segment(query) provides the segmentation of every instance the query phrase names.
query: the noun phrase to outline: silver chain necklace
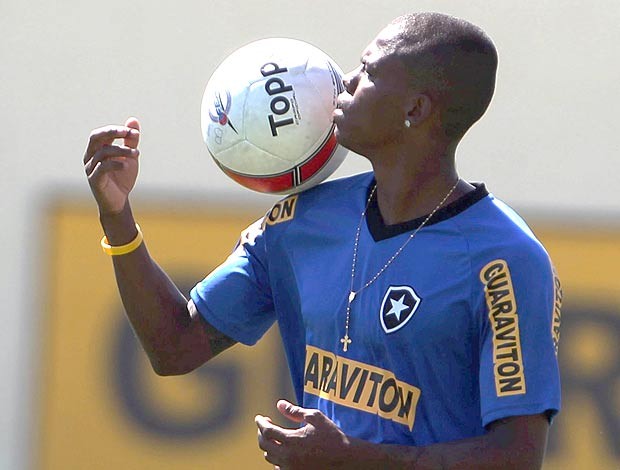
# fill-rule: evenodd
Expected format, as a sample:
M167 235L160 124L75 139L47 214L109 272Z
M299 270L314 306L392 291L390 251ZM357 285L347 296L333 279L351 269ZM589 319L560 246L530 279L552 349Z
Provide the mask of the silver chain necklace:
M378 186L375 184L368 197L365 208L362 213L357 229L355 238L352 262L351 273L350 291L347 304L345 326L345 336L339 340L343 345L344 352L348 352L348 348L352 341L348 334L350 321L351 304L358 294L375 282L378 277L384 272L401 253L407 245L441 207L455 190L461 179L457 179L455 183L444 197L439 203L424 220L410 235L405 241L387 261L379 271L357 290L353 289L358 252L358 247L362 224L366 216L368 208L373 196Z

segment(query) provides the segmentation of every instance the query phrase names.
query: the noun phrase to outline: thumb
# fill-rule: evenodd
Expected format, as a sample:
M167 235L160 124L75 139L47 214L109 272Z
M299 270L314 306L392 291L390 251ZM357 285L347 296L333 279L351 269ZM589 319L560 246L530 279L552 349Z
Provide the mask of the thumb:
M127 127L129 127L135 129L139 131L140 129L140 125L139 120L135 117L130 117L126 120L125 125Z
M299 423L303 422L306 416L305 409L301 407L294 405L286 400L279 400L277 403L277 408L280 413L284 416L292 421Z
M132 129L127 135L124 139L125 146L132 148L137 148L138 146L140 135L140 124L138 119L134 117L130 117L125 121L125 126Z

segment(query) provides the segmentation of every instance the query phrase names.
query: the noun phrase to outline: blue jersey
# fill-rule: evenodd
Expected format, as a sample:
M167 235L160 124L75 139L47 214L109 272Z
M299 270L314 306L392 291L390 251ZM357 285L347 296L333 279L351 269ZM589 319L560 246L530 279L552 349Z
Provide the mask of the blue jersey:
M552 416L560 409L560 389L557 359L561 290L548 255L522 219L479 184L474 191L437 211L376 280L358 293L351 305L347 351L344 342L347 301L351 287L352 258L358 226L360 235L352 290L357 291L383 268L425 218L396 225L384 225L374 197L369 205L366 218L361 220L374 179L371 172L325 183L279 202L263 220L251 227L231 257L191 291L191 297L203 317L221 332L242 343L254 344L276 320L279 326L296 394L300 405L321 410L347 434L373 442L424 445L482 435L487 424L504 417L544 413Z

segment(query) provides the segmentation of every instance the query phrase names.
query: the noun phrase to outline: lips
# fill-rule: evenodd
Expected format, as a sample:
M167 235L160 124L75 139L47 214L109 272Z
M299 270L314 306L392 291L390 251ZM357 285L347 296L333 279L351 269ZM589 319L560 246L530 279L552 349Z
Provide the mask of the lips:
M339 95L337 99L336 106L332 114L332 121L338 125L338 121L342 121L352 101L352 97L349 93L345 91Z
M342 119L344 114L342 109L340 107L336 107L338 108L335 108L332 114L332 121L335 123L337 123L337 121Z
M336 104L336 108L341 110L345 108L348 104L348 97L351 96L346 93L341 93L338 97Z
M341 115L345 113L350 103L349 102L350 95L344 93L340 95L339 96L336 103L336 109L334 110L334 114L336 114Z

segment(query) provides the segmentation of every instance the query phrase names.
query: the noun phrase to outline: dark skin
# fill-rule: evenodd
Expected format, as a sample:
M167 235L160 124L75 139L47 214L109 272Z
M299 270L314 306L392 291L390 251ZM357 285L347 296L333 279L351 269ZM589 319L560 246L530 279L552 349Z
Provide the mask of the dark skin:
M368 158L372 164L376 179L379 208L385 222L392 225L429 214L458 180L457 186L446 205L474 189L458 177L455 165L455 152L459 141L448 140L442 131L437 97L433 90L412 88L408 69L391 52L399 37L399 25L391 25L382 31L363 53L360 66L344 78L346 92L339 96L339 109L333 113L340 143ZM549 423L545 414L512 417L491 423L484 435L469 439L420 447L373 444L348 437L319 410L305 409L282 401L278 403L278 412L302 426L288 429L275 425L268 417L256 416L259 445L264 452L266 460L283 470L296 469L377 469L535 469L541 467L546 445ZM402 125L409 120L410 126Z
M473 189L467 182L460 180L455 167L455 153L458 142L449 141L442 136L439 111L434 90L411 88L410 83L410 73L402 62L389 50L397 40L399 29L395 26L389 26L378 35L362 54L361 65L345 77L346 92L339 96L339 109L334 114L338 139L342 144L369 159L372 164L377 183L377 194L380 210L386 224L395 224L429 214L458 179L457 187L445 204L452 202ZM403 125L405 120L409 120L410 128Z
M447 140L442 136L437 101L432 90L410 88L407 69L389 50L398 36L398 26L390 26L380 33L363 54L362 65L345 78L346 91L339 99L341 108L334 113L338 139L345 146L367 157L372 163L377 182L377 194L380 211L386 223L391 224L413 219L430 213L453 185L458 185L446 204L473 190L472 186L459 178L454 161L458 141ZM370 443L348 436L320 411L298 407L281 400L277 405L280 413L295 423L291 429L275 425L269 417L257 416L258 440L266 460L279 469L452 469L531 469L541 468L549 426L547 417L543 414L512 417L492 422L483 436L420 447ZM177 375L192 371L236 343L206 322L153 259L144 244L128 255L112 257L120 294L128 317L146 352L155 372L161 375ZM84 158L84 168L99 210L103 230L111 245L123 245L135 238L137 232L129 198L138 174L140 126L137 119L130 117L123 126L109 126L92 131ZM372 119L381 114L382 120ZM402 124L409 120L409 128Z
M203 320L202 316L189 314L188 301L166 274L150 256L144 242L138 249L126 255L112 257L117 284L127 315L147 354L155 372L161 375L177 375L189 372L236 343ZM128 197L135 184L138 172L140 126L137 119L130 117L123 126L108 126L92 131L84 158L85 170L91 189L99 207L100 220L105 234L111 245L122 245L133 239L138 234Z
M302 426L292 429L287 429L274 424L271 419L260 415L256 417L259 446L264 452L265 459L280 470L299 469L311 470L316 469L364 470L377 469L395 470L404 469L531 469L541 468L546 442L548 421L545 415L518 416L495 421L489 425L487 434L478 437L420 447L371 443L346 436L341 430L320 411L296 406L284 400L280 400L277 405L279 413Z

